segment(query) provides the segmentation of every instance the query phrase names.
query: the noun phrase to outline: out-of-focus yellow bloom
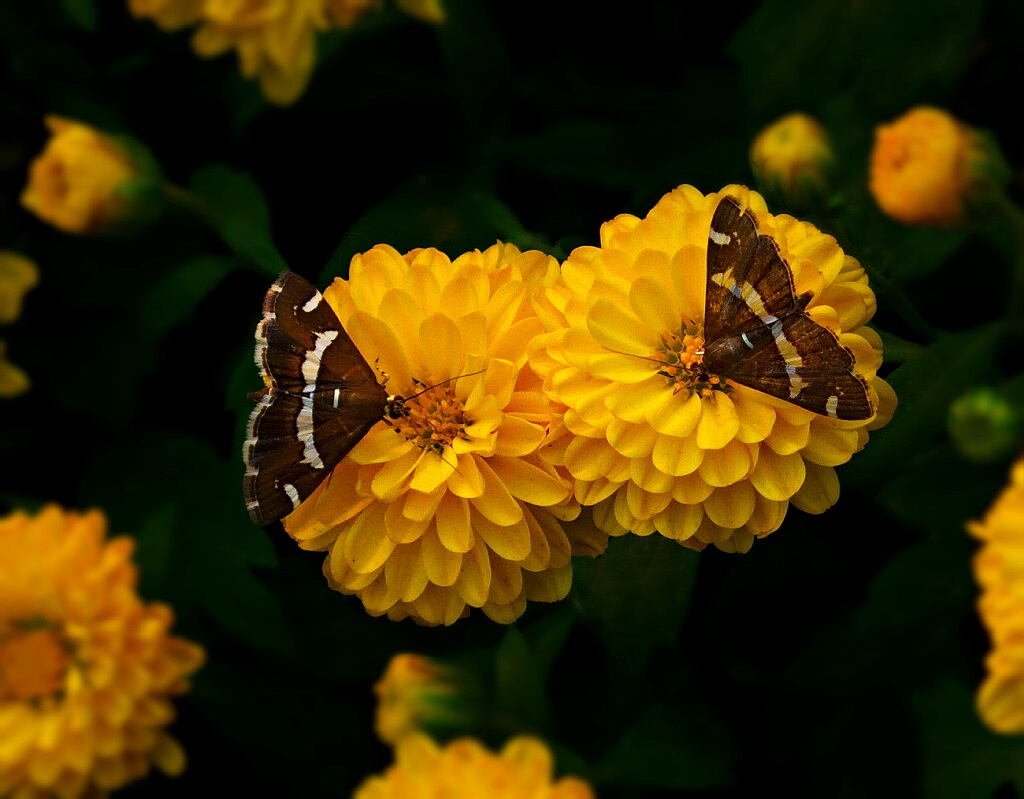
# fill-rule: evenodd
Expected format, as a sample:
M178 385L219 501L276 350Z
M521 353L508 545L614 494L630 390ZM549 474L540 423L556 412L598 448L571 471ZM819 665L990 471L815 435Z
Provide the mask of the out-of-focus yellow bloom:
M986 660L987 676L977 694L977 707L983 721L994 731L1002 733L1024 733L1024 458L1012 468L1010 483L993 504L982 521L969 523L968 531L983 542L973 561L975 576L981 590L978 608L982 621L990 634L992 649Z
M807 512L821 513L838 500L839 484L835 469L865 445L869 431L887 424L897 402L892 390L876 373L881 363L881 337L866 325L876 307L863 267L840 248L835 239L790 216L769 214L762 196L738 185L706 196L686 184L663 197L644 219L624 214L601 226L601 246L575 249L563 265L560 280L549 292L557 313L545 315L550 332L533 340L530 358L556 408L553 439L546 456L575 477L575 497L582 505L592 505L595 522L610 535L660 533L698 550L711 543L727 551L747 551L754 540L779 528L790 503ZM706 254L710 223L721 196L731 194L754 213L761 231L773 237L792 270L797 293L812 292L808 316L834 332L855 357L855 370L870 383L876 415L867 421L843 421L820 415L730 381L726 391L686 391L663 375L667 347L700 361L706 290Z
M384 0L324 0L326 10L331 23L337 27L346 28L351 26L370 10L379 10L382 6Z
M307 499L283 521L286 530L305 549L330 551L323 569L332 588L359 596L369 613L399 619L410 616L425 624L452 624L475 606L497 621L509 624L522 614L528 600L551 602L565 598L571 584L570 542L560 521L578 515L567 474L546 461L543 451L551 413L539 379L527 363L527 344L545 328L538 313L551 313L543 290L558 278L558 261L537 251L521 253L513 245L499 244L452 259L435 249L415 250L404 256L384 244L353 258L349 280L336 279L323 295L362 353L388 380L388 391L406 397L404 417L377 424Z
M9 324L19 317L24 295L37 284L39 278L37 266L30 260L16 253L0 250L0 324ZM6 360L6 342L0 340L0 397L13 397L26 391L30 385L29 379L23 370Z
M154 764L170 776L180 773L186 764L183 748L164 729L174 719L173 697L189 690L188 676L204 662L203 649L169 633L174 618L170 608L159 603L144 604L136 594L137 572L131 561L134 544L128 537L105 540L107 524L99 510L80 514L49 506L35 516L19 512L0 520L0 796L33 798L102 796L146 775Z
M395 763L381 775L368 778L353 794L353 799L471 799L594 799L594 794L587 782L568 776L554 782L552 756L545 744L538 739L524 736L510 740L498 755L492 753L471 738L458 739L441 748L425 735L414 734L404 737L396 746Z
M158 167L143 147L125 138L114 138L83 123L48 115L44 120L52 135L43 151L31 164L28 183L20 198L23 206L45 221L66 232L76 234L116 233L151 220L158 211L162 193L162 178Z
M830 175L835 165L835 159L828 133L815 119L804 113L793 113L779 119L762 130L752 143L749 154L750 165L759 185L767 193L779 196L798 206L805 206L814 199L824 199L829 189Z
M414 654L399 654L392 658L380 680L373 689L378 701L375 719L376 732L383 742L392 745L407 735L417 731L443 737L448 733L471 730L480 721L481 693L479 684L470 673L445 664L437 660Z
M441 0L395 0L396 7L408 14L424 21L437 24L445 22L445 13Z
M870 189L878 204L886 214L908 225L953 226L963 222L971 200L1002 189L1009 178L1010 171L996 144L990 136L966 125L943 110L930 107L916 107L891 123L877 127L870 169Z

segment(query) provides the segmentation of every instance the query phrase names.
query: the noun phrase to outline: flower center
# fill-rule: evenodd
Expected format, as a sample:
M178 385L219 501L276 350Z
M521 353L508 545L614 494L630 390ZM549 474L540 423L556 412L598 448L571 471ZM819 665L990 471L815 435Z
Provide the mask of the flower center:
M402 402L403 412L397 419L387 420L398 432L424 449L429 449L440 455L445 447L457 438L467 439L463 428L472 421L467 419L461 401L455 396L454 389L449 383L436 385ZM414 381L421 386L421 381Z
M709 396L713 390L728 391L729 387L716 375L709 374L703 367L704 341L701 329L694 323L684 319L676 330L661 332L662 343L656 348L656 358L665 364L658 374L664 376L675 393L685 390L688 396L698 391L702 396Z
M0 634L0 702L15 700L37 702L59 698L65 683L65 675L72 662L70 647L60 630L43 620L14 622L6 633Z

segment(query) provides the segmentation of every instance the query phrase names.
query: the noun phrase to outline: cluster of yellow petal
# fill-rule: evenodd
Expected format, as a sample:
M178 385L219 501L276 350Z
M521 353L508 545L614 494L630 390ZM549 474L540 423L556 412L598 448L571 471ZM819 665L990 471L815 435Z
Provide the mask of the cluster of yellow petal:
M710 543L726 551L746 551L755 539L778 529L790 503L809 513L821 513L837 501L839 486L835 468L864 446L869 431L885 424L895 408L895 394L875 373L881 363L881 339L866 324L875 311L875 299L860 264L814 226L785 215L770 216L761 195L737 185L706 196L686 184L664 196L644 219L622 214L601 227L601 246L576 248L564 263L559 283L549 291L551 306L561 310L547 333L533 341L530 358L557 410L561 435L551 442L547 457L573 475L576 500L593 508L596 523L611 535L660 533L698 550ZM674 388L659 373L658 347L692 321L699 329L705 311L707 231L721 195L730 194L754 212L762 232L774 237L792 269L797 293L812 292L808 316L834 332L855 355L857 369L875 392L876 415L867 422L846 422L814 414L789 403L736 384L727 391L687 392Z
M982 521L970 523L967 529L984 543L973 561L975 576L982 592L978 605L980 615L991 637L992 649L986 660L987 676L978 692L977 705L982 719L994 731L1002 733L1024 733L1024 458L1012 468L1010 484L995 501Z
M129 11L138 18L150 18L166 31L198 25L192 41L193 47L201 57L214 57L233 49L238 53L242 75L248 79L257 78L267 99L279 105L291 104L303 93L311 77L316 58L316 33L329 27L348 28L368 11L382 7L382 0L128 0ZM398 6L411 14L432 22L443 22L444 16L437 0L404 0Z
M20 314L23 297L39 280L38 270L34 262L14 252L0 251L0 324L8 324L16 320ZM6 360L6 342L0 339L0 397L12 397L22 393L29 388L29 379L23 370Z
M205 657L201 648L169 633L173 612L163 604L143 604L136 593L137 573L130 561L134 543L126 537L105 541L107 522L99 510L77 515L50 505L34 517L19 512L0 520L0 795L24 797L76 797L100 795L143 777L154 764L168 774L178 774L184 767L184 750L164 729L175 716L171 698L188 690L187 676L199 667Z
M478 715L478 690L469 673L434 659L412 653L401 653L391 658L382 676L373 689L378 701L375 717L375 729L379 738L391 746L406 736L418 731L459 730L463 732L475 725Z
M749 153L751 168L760 185L794 203L804 204L815 198L823 199L828 190L830 174L835 168L835 158L828 134L818 121L804 113L793 113L784 116L762 130L753 141Z
M388 391L405 397L405 416L376 424L311 496L283 521L286 530L304 549L330 551L323 568L331 587L359 596L369 613L399 619L410 616L425 624L451 624L476 606L498 622L508 623L521 616L528 600L555 602L566 595L571 584L570 542L560 521L578 515L568 477L540 456L551 418L539 377L527 365L527 343L545 328L539 313L549 314L544 289L557 280L558 264L552 257L499 243L484 252L466 253L453 261L433 248L402 254L384 244L352 259L349 280L337 279L323 294L353 340L387 380Z
M48 114L43 121L52 134L43 151L31 164L28 182L20 198L21 204L40 218L67 233L80 234L101 233L113 227L126 212L126 202L119 189L140 176L140 167L126 150L115 139L88 125Z
M567 777L553 782L553 760L550 752L541 740L525 736L511 739L497 756L469 738L458 739L441 748L424 735L415 734L403 738L396 746L395 763L381 775L368 778L353 794L353 799L433 799L438 796L452 799L594 799L594 793L588 784L579 778Z
M1009 169L995 141L940 109L929 107L916 107L891 123L877 127L870 167L870 189L881 209L890 216L906 224L943 227L957 225L964 219L970 197L994 188L999 190L1009 177Z

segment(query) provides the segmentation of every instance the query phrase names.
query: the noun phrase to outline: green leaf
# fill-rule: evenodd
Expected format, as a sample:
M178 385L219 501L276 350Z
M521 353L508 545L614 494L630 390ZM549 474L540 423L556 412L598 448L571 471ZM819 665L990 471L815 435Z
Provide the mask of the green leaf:
M920 723L921 737L919 747L923 776L923 790L920 795L926 799L960 799L964 797L991 797L1011 794L996 793L996 789L1008 782L1016 786L1018 796L1024 789L1024 738L1017 736L1004 737L996 735L983 726L976 713L971 689L959 682L944 679L916 693L912 701Z
M528 640L516 626L510 625L497 649L495 657L495 681L494 724L500 729L512 732L531 731L539 732L547 729L550 722L546 686L546 671L532 649Z
M266 274L275 277L281 271L289 268L273 244L270 212L263 194L257 183L249 174L235 170L224 164L207 165L194 174L190 182L190 189L201 201L205 215L227 245L259 267Z
M80 27L90 32L95 32L98 24L98 13L95 0L60 0L61 7L70 20Z
M570 601L585 620L592 626L607 648L612 661L627 674L636 675L642 673L655 646L673 643L688 611L699 560L699 554L657 534L644 537L632 536L610 539L607 552L598 559L574 558L574 580Z
M723 787L734 782L735 745L725 724L702 704L688 704L650 706L604 756L595 781L604 784L651 787L675 791L700 791Z
M144 292L140 304L140 320L142 329L154 340L159 340L171 329L188 321L204 298L216 288L227 275L238 266L236 260L219 256L199 256L181 263L162 276Z
M1005 326L998 322L965 333L943 334L917 357L898 368L887 379L900 400L894 417L886 427L874 432L864 451L855 455L851 462L841 468L840 476L843 483L851 485L878 485L900 471L910 458L945 437L947 412L950 404L962 392L967 380L995 373L994 356Z

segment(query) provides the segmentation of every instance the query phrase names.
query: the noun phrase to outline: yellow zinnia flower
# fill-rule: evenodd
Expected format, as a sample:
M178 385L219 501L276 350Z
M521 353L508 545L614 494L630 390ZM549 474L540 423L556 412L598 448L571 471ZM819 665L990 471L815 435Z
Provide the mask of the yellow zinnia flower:
M452 261L437 249L415 250L404 256L384 244L352 259L349 281L337 279L323 294L361 352L387 377L388 392L405 396L406 416L375 425L311 496L283 521L286 531L308 550L330 550L323 569L332 588L359 596L369 613L399 619L409 616L429 624L451 624L475 606L499 622L510 623L523 613L527 600L556 601L567 595L571 580L570 543L558 519L576 516L568 478L540 456L551 416L539 380L527 364L527 342L545 328L537 314L543 307L543 288L557 279L557 261L539 252L521 253L511 245L496 244L484 252L470 252Z
M38 281L38 270L34 262L16 253L0 250L0 324L12 323L20 314L23 297ZM0 339L0 397L12 397L22 393L30 387L29 379L23 370L6 360L6 342Z
M553 759L546 745L538 739L524 736L510 740L497 756L470 738L457 739L442 748L424 735L415 734L403 738L396 746L395 763L381 775L368 778L353 794L354 799L474 799L594 799L594 793L588 784L579 778L567 777L553 782Z
M821 513L837 501L839 486L834 467L845 462L866 443L869 430L885 425L895 406L895 394L875 373L881 363L881 340L866 324L875 311L875 300L862 267L829 236L789 216L770 216L761 195L736 185L706 196L686 184L663 197L644 219L624 214L601 227L601 246L576 248L563 265L560 284L551 291L552 305L562 310L548 334L535 340L529 357L561 415L561 435L550 445L548 457L575 477L575 496L583 505L593 505L596 524L610 534L659 532L697 550L711 543L726 551L746 551L755 539L778 529L790 503L809 513ZM819 415L731 381L700 392L664 375L670 356L677 378L700 363L706 288L706 253L711 219L722 195L732 195L755 214L761 231L774 237L792 270L797 293L814 293L806 312L815 322L833 331L856 358L856 371L869 382L876 415L868 421L844 421Z
M963 221L967 212L967 202L974 196L983 196L986 192L1000 191L1010 177L1010 171L995 142L988 136L966 125L943 110L929 107L916 107L891 123L877 127L870 165L870 189L877 203L886 214L908 225L953 226Z
M124 137L113 137L84 123L49 115L43 121L52 134L43 151L30 165L28 183L20 198L21 204L45 221L68 233L79 234L98 234L118 232L148 221L159 211L163 183L159 168L142 146Z
M133 540L123 537L105 541L107 522L101 512L73 513L50 505L35 516L19 512L0 520L0 795L30 798L100 796L144 776L154 764L171 776L181 772L186 761L182 747L164 729L175 717L171 698L188 690L187 677L203 663L203 649L169 633L174 614L165 604L144 604L136 594L137 572L131 561Z
M373 689L378 701L375 717L375 729L379 738L390 745L417 731L441 735L454 731L465 732L480 723L481 693L479 682L471 672L444 663L438 660L415 654L403 653L391 658L384 673Z
M828 191L830 174L836 164L828 133L814 118L802 113L792 113L777 120L762 130L753 141L749 154L750 165L759 185L771 194L778 195L797 205L807 205L813 198L824 199Z
M1012 467L1010 484L995 501L981 522L968 523L968 531L983 542L973 561L975 577L981 589L978 607L981 618L990 635L993 649L986 659L987 676L980 688L977 697L978 711L985 723L997 733L1024 733L1024 458Z

